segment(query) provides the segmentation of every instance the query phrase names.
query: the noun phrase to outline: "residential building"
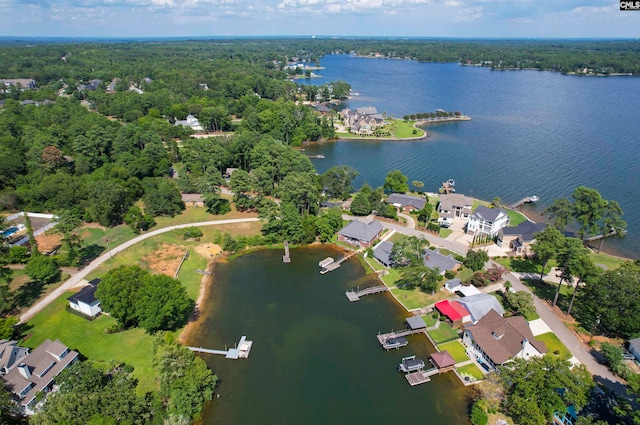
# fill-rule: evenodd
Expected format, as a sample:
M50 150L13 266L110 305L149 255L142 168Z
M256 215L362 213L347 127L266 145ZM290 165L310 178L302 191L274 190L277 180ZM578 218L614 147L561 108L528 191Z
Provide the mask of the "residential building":
M457 278L453 278L445 282L444 288L449 292L453 294L458 289L463 286L462 285L461 279Z
M507 248L514 253L520 255L527 255L530 251L530 246L535 240L534 234L543 231L546 226L544 223L537 223L527 220L514 227L505 227L499 230L496 243L502 248Z
M469 295L459 299L458 301L471 315L471 322L476 323L484 317L488 312L493 311L497 312L501 317L505 313L504 309L495 297L491 295L482 293L475 288L474 294Z
M176 126L181 125L190 128L195 131L203 131L203 128L199 122L197 118L190 114L186 118L186 120L176 120L174 125Z
M78 353L70 350L58 340L54 341L47 339L30 353L23 351L19 352L22 356L14 359L11 367L6 367L0 370L0 376L18 399L26 414L33 414L36 403L36 395L41 392L47 393L54 389L54 379L65 369L77 360Z
M467 233L472 234L483 234L492 237L496 237L501 229L509 225L509 217L506 211L502 208L489 208L480 204L476 210L469 218L467 225Z
M441 218L460 218L467 219L472 212L473 198L460 194L455 194L441 194L439 204L437 210Z
M434 306L437 311L440 312L453 327L457 327L462 325L471 321L471 316L469 312L456 300L442 300L444 301L436 302Z
M100 283L101 279L97 278L92 280L83 288L75 294L67 298L70 308L81 313L82 314L92 318L95 317L102 312L100 301L95 298L95 292L99 283Z
M94 80L90 80L87 84L82 84L78 86L78 90L82 91L83 90L89 90L94 91L98 88L102 81L99 79L92 79Z
M633 339L629 340L628 345L628 349L631 354L635 357L638 362L640 362L640 337Z
M383 116L377 113L376 107L365 107L363 108L359 108L354 111L347 108L340 111L340 117L342 118L344 126L349 128L351 133L365 135L371 134L377 129L382 127L386 124Z
M10 370L24 357L28 354L28 349L18 346L16 341L4 340L0 340L0 376L6 373Z
M488 370L492 370L516 358L529 358L542 355L548 351L544 342L536 340L532 333L526 320L520 316L513 316L505 319L493 309L475 324L466 325L463 332L463 343L467 349L467 353L474 358Z
M366 248L370 247L379 237L383 229L381 223L375 220L368 223L365 223L355 219L338 232L338 239L339 241Z
M1 91L6 93L8 89L12 87L17 87L19 86L21 90L25 90L34 89L36 85L35 80L22 78L23 79L0 79L0 85L4 85L5 88Z
M181 198L186 207L203 207L204 205L204 199L202 194L181 194Z
M414 196L396 193L393 193L388 196L387 202L397 208L402 212L418 211L424 208L427 200L419 196Z
M448 271L456 271L460 268L461 263L453 258L453 255L450 254L446 256L442 254L437 250L426 250L423 259L423 264L427 267L433 269L438 269L440 274L443 275Z
M392 242L386 241L382 241L375 246L373 253L374 258L382 264L387 267L391 267L394 263L393 259L391 257L392 250L394 245Z

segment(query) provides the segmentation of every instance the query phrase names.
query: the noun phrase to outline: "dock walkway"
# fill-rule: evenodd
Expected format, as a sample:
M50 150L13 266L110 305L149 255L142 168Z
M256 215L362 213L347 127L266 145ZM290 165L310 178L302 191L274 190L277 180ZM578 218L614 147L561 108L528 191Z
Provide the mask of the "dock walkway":
M345 293L347 297L350 302L354 302L359 301L360 298L364 296L378 293L387 292L392 288L382 285L378 286L371 287L360 291L348 291Z
M510 205L508 208L514 210L526 203L535 202L539 201L537 196L531 196L523 198L515 203Z
M439 373L439 369L434 367L425 371L418 371L406 374L405 377L411 386L419 385L430 381L430 377Z
M226 350L221 350L209 349L201 347L197 347L187 346L188 349L192 351L201 353L217 355L222 355L226 358L231 359L248 358L253 342L246 340L246 336L242 336L238 343L237 347Z
M319 265L321 268L320 274L325 274L336 269L340 267L341 263L362 252L364 248L357 249L359 250L349 252L339 259L338 261L328 262L329 258L322 261Z
M397 332L393 332L382 334L378 334L377 338L382 348L389 350L393 348L397 348L392 344L388 344L390 340L394 340L401 337L405 337L409 335L421 333L425 333L425 329L419 329L413 330L407 329L409 330L405 330Z

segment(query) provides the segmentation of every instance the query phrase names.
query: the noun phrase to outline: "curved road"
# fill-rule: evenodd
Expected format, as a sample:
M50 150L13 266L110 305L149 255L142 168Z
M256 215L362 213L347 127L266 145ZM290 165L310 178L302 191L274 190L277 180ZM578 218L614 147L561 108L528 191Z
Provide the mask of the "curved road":
M174 230L184 228L195 226L199 227L204 226L232 224L259 221L259 218L245 218L241 219L232 219L191 223L176 225L154 230L136 237L110 250L94 260L88 265L71 277L43 299L34 305L28 310L20 316L20 323L25 322L64 293L78 285L78 283L99 266L118 253L134 245L139 242L151 237Z

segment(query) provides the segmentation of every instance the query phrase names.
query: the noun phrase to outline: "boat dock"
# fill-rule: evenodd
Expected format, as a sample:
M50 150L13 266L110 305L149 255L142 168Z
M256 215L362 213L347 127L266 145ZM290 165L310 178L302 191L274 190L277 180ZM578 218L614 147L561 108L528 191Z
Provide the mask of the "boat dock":
M192 347L188 346L187 348L192 351L202 353L217 355L222 355L229 359L248 358L250 351L252 347L253 341L246 340L246 336L242 336L236 348L234 348L227 350L220 350L208 349L201 347Z
M607 234L601 234L583 239L583 242L589 242L599 240L604 238L607 237L615 236L618 232L614 229L613 229ZM627 232L627 230L623 229L622 233L624 236Z
M390 291L389 290L392 288L382 285L378 286L371 287L360 291L346 291L346 296L350 302L354 302L359 301L360 298L367 295Z
M284 248L283 263L289 263L291 262L288 243L287 241L284 241Z
M403 338L409 335L420 333L424 333L424 329L417 329L413 330L409 329L410 330L406 330L398 332L393 332L382 334L378 334L377 338L382 348L389 350L395 348L399 348L399 346L396 346L398 339Z
M333 258L329 257L321 261L319 265L321 268L320 274L325 274L336 269L340 267L341 263L349 259L362 251L362 247L361 249L354 251L348 253L338 260L334 262Z
M308 158L313 159L324 159L325 157L326 156L322 155L318 154L320 155L307 155Z
M418 371L406 374L405 377L411 386L419 385L430 381L430 377L439 373L438 369L434 367L425 371Z
M522 199L515 203L509 206L509 209L513 209L512 210L516 209L522 205L526 203L536 202L540 199L539 198L538 196L531 196L523 198Z

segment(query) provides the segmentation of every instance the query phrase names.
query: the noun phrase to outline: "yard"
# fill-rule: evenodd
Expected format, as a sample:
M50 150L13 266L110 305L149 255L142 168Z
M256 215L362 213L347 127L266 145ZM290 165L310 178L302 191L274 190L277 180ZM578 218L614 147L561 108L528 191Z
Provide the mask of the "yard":
M438 349L441 351L447 350L458 364L459 363L464 361L469 360L469 358L466 353L465 347L459 341L455 340L449 342L438 345Z
M433 325L434 327L437 322L439 317L438 313L430 313L430 314L422 316L421 316L424 321L425 322L427 327L432 327Z
M556 356L563 360L569 360L572 356L568 349L566 347L558 338L552 331L547 333L536 336L536 339L543 341L546 345L548 349L548 355Z
M459 372L462 376L467 375L468 375L476 379L477 380L481 380L485 377L483 373L475 363L473 363L457 368L458 374Z
M122 362L134 367L133 375L138 379L138 393L143 394L156 388L155 373L152 367L153 337L147 334L141 329L134 329L113 334L107 334L103 331L115 322L113 318L103 315L92 321L83 318L68 312L65 307L67 303L66 298L73 293L69 292L60 297L36 315L27 323L26 338L21 344L27 347L34 348L41 344L46 338L58 339L71 349L75 350L95 363L106 365L115 360Z
M458 338L458 330L453 328L448 324L444 322L441 322L437 329L429 330L428 333L436 344L441 344L447 342L452 341Z
M527 221L527 217L525 216L521 213L517 211L509 209L506 209L507 213L509 217L510 222L509 226L514 227L518 226L521 222Z

